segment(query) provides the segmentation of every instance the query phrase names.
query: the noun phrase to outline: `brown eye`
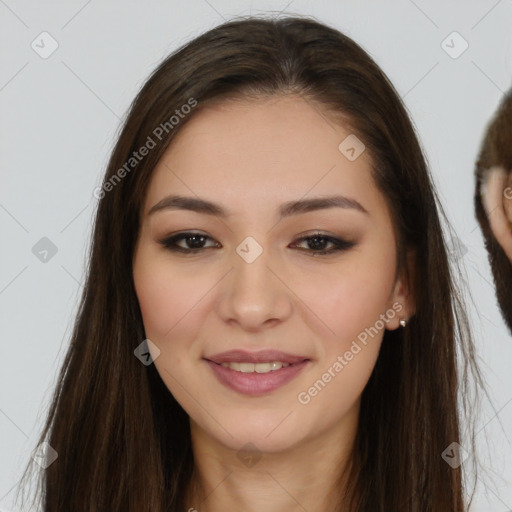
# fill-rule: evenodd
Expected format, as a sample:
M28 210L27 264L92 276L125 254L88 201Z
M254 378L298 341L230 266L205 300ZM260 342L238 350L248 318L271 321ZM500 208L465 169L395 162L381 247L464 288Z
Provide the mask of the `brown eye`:
M347 250L354 246L356 242L352 242L342 239L318 233L313 234L313 235L299 239L298 243L306 242L309 250L308 252L312 252L312 256L320 255L324 255L341 251ZM331 245L331 249L325 249L329 244Z
M168 250L180 252L191 253L212 247L213 246L207 247L204 246L206 240L212 240L211 238L205 235L199 233L183 232L185 233L180 233L167 238L160 242ZM177 244L183 240L186 246L179 245ZM217 242L213 247L220 247Z

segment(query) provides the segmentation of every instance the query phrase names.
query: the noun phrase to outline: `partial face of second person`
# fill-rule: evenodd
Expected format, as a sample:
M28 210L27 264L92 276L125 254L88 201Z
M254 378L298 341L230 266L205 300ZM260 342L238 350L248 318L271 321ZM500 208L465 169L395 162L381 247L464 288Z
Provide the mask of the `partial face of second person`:
M262 452L274 453L298 447L335 431L353 432L357 425L360 397L374 367L385 329L398 329L400 319L411 315L405 283L395 278L396 242L389 208L371 176L368 150L351 162L337 147L351 132L341 125L330 122L312 104L300 98L279 96L259 100L229 101L200 110L178 134L153 172L142 214L142 223L134 260L134 280L147 337L161 350L154 363L164 383L188 414L194 431L222 447L238 450L250 441ZM265 349L278 350L310 360L294 378L268 393L245 394L223 384L209 365L207 358L235 348L253 353ZM225 211L225 217L170 206L149 211L166 198L176 195L213 202ZM343 207L317 209L280 217L280 207L290 202L335 196L348 198ZM366 345L357 340L360 333L377 326L379 334L368 335ZM188 236L166 243L173 235L191 232ZM330 239L343 241L339 251ZM308 239L317 233L326 238Z
M486 173L485 185L482 189L482 199L488 218L491 229L493 234L510 261L512 262L512 173L499 165L490 169Z

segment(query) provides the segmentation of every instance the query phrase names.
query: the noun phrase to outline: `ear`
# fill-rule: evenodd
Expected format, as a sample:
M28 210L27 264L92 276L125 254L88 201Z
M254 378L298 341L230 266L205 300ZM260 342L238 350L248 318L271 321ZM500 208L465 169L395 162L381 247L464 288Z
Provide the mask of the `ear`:
M508 172L502 167L492 167L484 173L484 180L481 188L482 202L488 218L490 227L494 236L508 257L512 262L512 172Z
M414 273L416 257L416 253L412 248L406 252L406 258L407 272L403 268L397 279L390 297L388 305L389 309L396 312L395 317L390 317L386 327L389 330L397 329L400 325L400 320L408 321L414 314L416 309L415 298L415 282Z

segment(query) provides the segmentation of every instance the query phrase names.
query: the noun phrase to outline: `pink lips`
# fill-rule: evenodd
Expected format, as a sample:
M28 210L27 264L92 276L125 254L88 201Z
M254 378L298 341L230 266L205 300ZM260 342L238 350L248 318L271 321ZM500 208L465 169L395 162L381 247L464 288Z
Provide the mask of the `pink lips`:
M303 356L297 356L274 350L264 350L259 352L253 353L241 350L233 350L205 358L205 360L213 371L218 380L227 387L242 394L251 395L259 395L271 392L286 384L301 372L311 361ZM225 362L247 362L256 363L273 362L276 361L288 363L291 365L278 370L274 370L267 373L243 373L220 365Z

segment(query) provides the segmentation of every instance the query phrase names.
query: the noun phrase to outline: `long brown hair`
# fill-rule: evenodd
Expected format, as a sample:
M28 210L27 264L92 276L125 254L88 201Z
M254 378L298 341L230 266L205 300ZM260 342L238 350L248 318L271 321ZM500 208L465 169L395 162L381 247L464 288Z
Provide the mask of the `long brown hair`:
M487 215L482 204L481 190L489 169L495 166L500 166L512 173L512 88L503 97L497 110L489 122L486 128L477 159L475 169L476 184L474 199L475 212L484 238L490 264L496 289L496 295L501 312L510 332L512 333L512 263L496 239L492 232Z
M293 17L273 19L251 17L233 20L204 33L166 58L146 81L130 108L107 167L96 216L84 289L70 344L60 375L40 442L47 441L59 457L41 473L41 490L45 512L122 510L141 512L188 509L183 497L194 467L188 416L166 388L153 365L143 366L133 352L146 337L132 277L132 263L144 196L153 170L178 131L204 106L224 98L296 94L317 106L324 115L342 116L372 156L374 179L388 202L397 235L397 268L406 271L406 250L414 249L413 273L416 313L404 329L385 332L377 363L363 394L348 488L340 489L340 505L351 511L368 512L412 511L459 512L465 510L462 471L443 460L442 451L460 440L458 404L458 391L465 399L464 386L474 366L473 346L459 291L452 277L440 216L440 207L417 136L401 99L384 73L362 48L342 33L310 18ZM135 165L129 160L143 145L149 146L149 137L156 145Z

